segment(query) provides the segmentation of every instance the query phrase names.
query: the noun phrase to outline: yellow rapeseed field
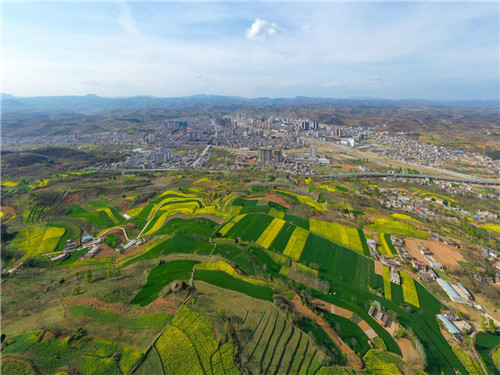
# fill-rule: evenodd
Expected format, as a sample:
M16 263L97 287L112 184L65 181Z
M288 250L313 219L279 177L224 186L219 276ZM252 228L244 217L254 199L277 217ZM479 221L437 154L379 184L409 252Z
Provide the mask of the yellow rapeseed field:
M261 246L268 249L284 225L285 221L275 217L264 231L256 242Z
M246 215L244 214L242 214L235 217L231 220L219 231L223 236L227 234L232 227Z
M296 227L290 238L284 251L283 250L283 255L287 256L296 261L299 260L306 242L310 232L300 227Z
M410 275L405 272L400 272L403 291L404 299L407 302L419 308L420 308L419 299L414 280Z

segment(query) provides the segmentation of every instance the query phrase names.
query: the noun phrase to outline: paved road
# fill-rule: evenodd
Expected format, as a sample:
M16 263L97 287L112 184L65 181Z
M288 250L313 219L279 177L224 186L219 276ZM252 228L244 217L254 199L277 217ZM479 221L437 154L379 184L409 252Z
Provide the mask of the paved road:
M424 174L384 173L342 173L340 174L335 174L311 175L314 177L329 177L337 179L354 178L382 178L386 177L401 178L426 179L438 180L454 182L471 184L488 185L493 185L500 186L500 181L496 180L478 179L463 178L444 176L428 175Z
M332 151L341 152L360 158L367 158L376 163L386 166L390 165L416 169L422 173L431 174L436 174L442 176L449 176L458 178L474 180L478 178L462 173L447 170L429 166L421 165L409 162L391 159L371 152L359 150L359 149L319 140L317 139L306 137L301 137L305 142L312 143L324 148L326 148Z
M438 180L462 183L471 184L485 185L500 186L500 180L491 180L475 178L465 178L445 176L438 175L420 174L388 173L340 173L338 174L313 174L312 177L323 177L340 179L353 178L383 178L387 177L400 178L427 179ZM99 170L119 172L123 174L133 172L161 172L183 170L189 169L187 168L154 168L144 169L138 168L116 169L107 168ZM228 174L232 172L226 171L214 170L201 168L208 173Z

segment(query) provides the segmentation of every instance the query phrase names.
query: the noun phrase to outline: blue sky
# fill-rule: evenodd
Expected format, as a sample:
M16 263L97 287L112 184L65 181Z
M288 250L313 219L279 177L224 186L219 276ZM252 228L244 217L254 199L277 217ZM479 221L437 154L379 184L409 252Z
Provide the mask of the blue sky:
M4 2L2 34L2 92L20 96L51 95L82 95L93 93L103 96L123 96L150 95L164 97L206 94L282 97L307 96L448 99L499 99L499 6L497 2L479 3L420 2L416 3L335 2L309 3L262 2L252 3L210 2L206 3L130 2Z

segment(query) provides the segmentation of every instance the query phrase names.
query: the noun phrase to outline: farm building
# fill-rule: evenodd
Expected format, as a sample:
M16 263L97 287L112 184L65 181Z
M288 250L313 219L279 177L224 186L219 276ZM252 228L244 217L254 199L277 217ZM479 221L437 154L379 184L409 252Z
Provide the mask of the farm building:
M431 282L429 281L434 281L438 278L437 277L435 273L432 269L428 269L427 271L418 271L418 278L421 280Z
M78 246L77 242L73 240L69 239L68 241L67 239L65 246L65 250L71 250L77 248Z
M487 246L485 246L483 250L483 254L485 257L492 258L496 258L500 255L499 252Z
M376 308L377 307L371 306L368 313L371 316L381 325L384 327L390 325L390 319L381 309L380 311Z
M128 249L137 243L137 240L135 239L131 241L124 245L123 246L123 250L127 250Z
M436 261L435 260L433 257L429 256L425 256L425 257L429 263L431 267L431 268L441 270L445 269L444 268L444 266L440 263Z
M431 237L432 237L437 240L441 242L444 242L445 240L444 238L435 233L431 233Z
M125 213L122 215L126 220L128 220L132 219L132 216L129 215Z
M400 248L398 248L400 247L396 248L397 253L402 260L402 261L406 262L410 262L413 258L409 253L405 252Z
M418 271L422 270L425 271L427 270L427 265L423 262L416 260L417 259L412 259L412 264L414 268Z
M420 244L419 243L419 247L421 252L424 256L427 255L432 255L432 253L429 249L429 248L426 247Z
M447 294L452 301L458 303L462 303L467 304L469 303L466 297L460 295L453 287L450 283L438 277L437 281L438 283Z
M86 258L91 258L95 256L101 249L99 246L94 245L84 256Z
M70 255L69 251L65 250L63 253L55 257L51 258L50 259L52 263L55 263L62 260L66 259L70 257Z
M469 301L471 301L475 298L472 295L461 283L457 282L457 285L459 289L461 292L460 294L464 294Z
M390 270L390 281L395 284L400 285L401 281L399 273L397 269L391 267Z
M453 335L456 340L459 341L461 340L461 331L451 322L442 314L438 314L437 316L438 318L443 324L448 332Z
M393 267L400 267L401 265L401 263L397 260L396 259L385 256L381 256L380 259L382 263L388 266Z
M84 236L83 236L81 240L82 245L84 243L86 243L92 240L92 236L88 235Z
M400 247L404 247L405 246L405 242L403 238L391 236L391 240L394 246Z

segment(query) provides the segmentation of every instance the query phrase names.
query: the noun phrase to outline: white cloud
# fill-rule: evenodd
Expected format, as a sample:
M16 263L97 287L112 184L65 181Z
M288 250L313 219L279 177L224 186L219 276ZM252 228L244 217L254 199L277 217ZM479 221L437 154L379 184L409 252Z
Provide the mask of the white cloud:
M132 16L130 9L128 5L123 3L120 3L121 11L121 13L119 17L119 22L120 24L123 28L126 33L133 36L138 36L140 33L138 28Z
M247 30L246 35L248 40L253 41L263 42L277 33L281 31L279 27L274 23L270 23L264 20L257 18L249 29Z

